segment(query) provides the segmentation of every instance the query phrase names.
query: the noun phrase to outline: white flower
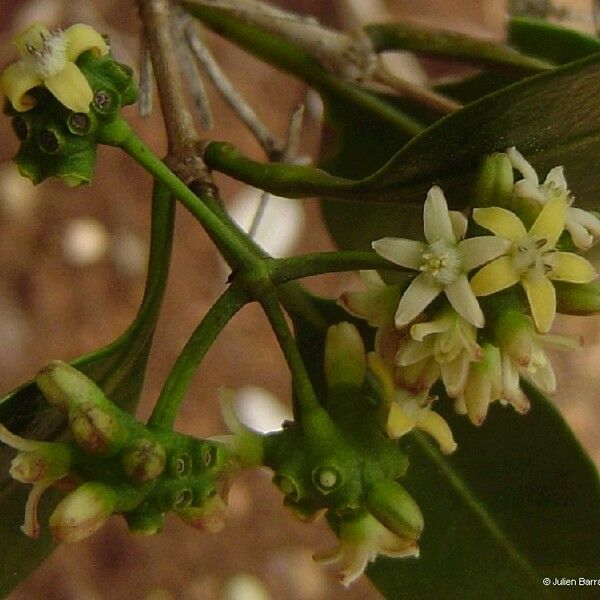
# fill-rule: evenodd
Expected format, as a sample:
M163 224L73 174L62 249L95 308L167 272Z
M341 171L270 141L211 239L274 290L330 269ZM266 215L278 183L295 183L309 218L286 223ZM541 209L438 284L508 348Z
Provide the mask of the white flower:
M543 205L555 197L562 197L569 205L566 211L565 227L571 235L574 244L581 249L589 249L597 238L600 238L600 220L590 212L571 206L573 199L568 187L562 166L554 167L549 171L543 184L540 184L538 175L531 165L516 148L512 147L506 151L512 166L523 175L523 179L517 182L514 187L515 194L520 197L532 199Z
M315 554L314 558L318 563L327 564L341 562L339 577L342 584L348 586L362 575L368 563L374 561L379 554L391 557L418 557L419 553L418 547L415 541L404 539L390 531L369 513L365 513L357 518L345 520L340 524L339 532L340 544L331 551Z
M424 205L424 231L426 243L414 240L395 238L384 238L373 242L372 247L381 256L394 263L407 268L422 271L414 279L402 297L395 316L396 326L400 328L409 323L431 303L440 293L444 292L453 308L467 321L477 327L484 327L484 317L477 300L469 284L466 273L505 253L510 245L507 240L494 236L481 236L458 241L461 236L454 231L451 218L443 192L439 187L431 187Z
M482 355L481 349L476 340L476 329L453 310L448 309L437 315L434 320L427 322L414 324L410 330L411 339L407 340L398 353L396 358L398 366L407 367L427 358L436 362L439 366L444 385L449 396L456 397L463 389L466 381L470 363L481 359Z

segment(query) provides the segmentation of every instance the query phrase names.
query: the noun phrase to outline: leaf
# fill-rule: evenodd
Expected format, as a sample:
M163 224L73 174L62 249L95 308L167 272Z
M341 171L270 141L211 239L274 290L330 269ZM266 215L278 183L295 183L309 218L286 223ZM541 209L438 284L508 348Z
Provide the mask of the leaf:
M567 63L600 51L600 39L544 20L526 17L514 17L509 21L508 34L508 43L522 52L549 61L559 64Z
M533 406L525 417L496 404L483 427L475 428L465 419L452 414L447 400L436 407L449 422L458 443L458 449L454 455L445 458L424 435L412 435L406 446L411 462L407 478L403 481L424 512L426 525L421 542L421 558L415 561L380 561L369 570L369 576L386 597L395 598L410 594L419 598L545 598L586 598L585 588L546 588L542 582L543 577L594 578L600 567L600 490L597 471L549 400L530 385L526 387Z
M454 206L464 206L465 190L471 181L482 157L490 152L502 151L514 144L542 174L557 165L564 165L568 179L579 205L594 204L600 182L596 161L600 147L600 110L595 98L600 88L600 55L596 54L590 57L557 69L550 73L532 77L479 100L435 124L404 147L381 170L362 182L360 187L369 189L369 196L377 193L406 202L420 202L429 186L436 182L447 191L455 190Z
M422 28L406 23L397 23L372 24L365 26L364 30L378 53L391 50L407 50L428 55L453 59L502 71L532 74L549 69L553 66L544 60L528 56L511 47L495 42L471 37L457 32Z
M400 441L410 460L408 475L401 481L420 506L425 518L425 528L420 544L420 559L380 559L366 572L386 598L416 598L420 600L494 598L517 600L596 597L595 588L544 587L542 578L597 578L600 565L600 487L597 471L552 403L530 384L523 382L533 407L527 416L518 415L510 408L494 403L484 425L477 429L466 418L454 414L450 399L442 398L435 407L451 425L459 449L450 456L442 455L430 438L420 433L408 435ZM321 332L307 321L296 316L295 321L299 346L311 374L318 373L323 355L315 351ZM348 318L330 301L319 300L314 304L328 324ZM366 342L370 348L372 332Z
M111 400L125 410L133 411L137 404L144 378L146 363L164 291L170 259L174 213L174 207L167 190L157 184L153 199L152 229L148 276L144 299L135 320L124 334L116 341L88 355L76 359L72 363L97 382ZM8 470L14 451L3 444L0 448L0 539L9 552L5 552L0 563L0 596L3 597L32 572L54 549L48 527L42 525L42 534L38 540L30 540L21 531L26 500L30 487L9 479ZM64 418L45 401L34 382L29 382L0 399L0 422L13 432L26 438L49 440L60 438L65 432ZM41 522L45 524L51 511L59 500L58 494L50 490L44 496L39 512Z

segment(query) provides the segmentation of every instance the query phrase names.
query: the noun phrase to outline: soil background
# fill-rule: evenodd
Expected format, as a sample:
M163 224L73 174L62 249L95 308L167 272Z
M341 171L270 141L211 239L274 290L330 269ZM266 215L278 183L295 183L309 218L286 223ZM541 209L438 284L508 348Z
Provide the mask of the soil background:
M50 359L70 359L115 339L132 320L143 293L151 179L126 156L114 149L101 148L93 184L73 190L52 179L35 188L19 177L9 159L18 147L7 119L0 119L0 392L4 393L29 378ZM59 547L41 568L9 596L10 600L182 599L267 598L302 600L379 598L378 594L364 577L347 591L336 583L332 572L312 564L311 552L328 548L336 542L324 523L303 525L284 509L267 473L246 473L233 487L227 528L216 536L201 534L172 517L161 535L145 538L129 536L123 519L115 518L86 542ZM259 309L249 306L233 319L209 353L187 396L177 423L178 430L203 437L223 432L217 402L219 386L259 385L285 400L289 396L289 377L274 339ZM196 324L224 289L227 274L206 235L184 210L178 210L172 271L138 415L147 417L168 371ZM84 21L109 34L118 60L137 64L139 24L134 0L25 2L5 0L0 5L0 67L13 58L10 38L36 19L55 26ZM561 385L557 400L569 422L598 463L600 455L597 408L599 321L560 317L556 330L585 335L585 352L556 357ZM213 35L207 36L222 68L277 135L283 137L292 108L307 97L305 87L276 72ZM503 2L406 0L386 3L391 15L501 37ZM259 147L208 84L216 125L209 138L231 141L245 153L263 160ZM306 201L307 223L295 252L332 249L332 245L321 222L316 201ZM140 136L161 156L167 149L159 111L142 121L133 107L125 112ZM277 3L335 24L341 17L340 2L302 0ZM336 296L350 283L350 276L334 276L309 283L314 290ZM320 125L309 117L303 135L304 152L316 155ZM242 189L235 181L217 177L226 204ZM383 2L363 2L381 18Z

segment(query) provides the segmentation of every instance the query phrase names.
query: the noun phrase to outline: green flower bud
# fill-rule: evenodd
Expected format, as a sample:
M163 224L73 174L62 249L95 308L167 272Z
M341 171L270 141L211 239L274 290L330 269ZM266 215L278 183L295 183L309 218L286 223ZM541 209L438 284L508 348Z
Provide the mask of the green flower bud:
M142 535L153 535L161 532L164 526L165 517L164 513L145 511L140 509L125 514L124 516L127 522L129 530L132 533Z
M126 431L120 423L115 412L107 410L104 406L100 406L92 401L78 403L70 409L69 414L70 430L77 444L85 450L93 454L99 454L112 455L120 449L125 441Z
M226 509L226 504L220 496L215 493L210 499L203 503L202 507L192 506L177 510L177 513L184 522L193 527L211 533L216 533L222 530L225 524L224 518Z
M424 525L423 516L417 504L407 491L401 486L394 482L383 480L374 484L367 493L366 503L372 515L391 532L406 540L416 541L422 533Z
M577 284L555 281L553 282L556 291L557 301L557 311L564 314L579 315L588 315L600 313L600 283L596 282L581 284Z
M125 451L121 458L121 464L127 476L135 483L143 483L157 478L164 470L166 462L166 454L162 445L157 442L150 439L144 438L135 441L132 446Z
M364 345L360 334L355 326L347 322L343 322L328 328L325 345L325 374L327 382L329 388L345 386L359 387L363 384L366 373L366 362Z
M66 363L59 361L54 361L39 372L35 379L38 386L48 401L62 412L69 413L70 409L82 403L91 403L102 407L112 406L100 388L90 379L78 370Z
M74 542L82 540L92 535L105 523L114 511L118 501L118 494L113 488L98 482L86 482L68 495L59 503L51 515L49 523L55 542Z
M474 207L481 207L498 206L506 208L510 207L514 181L512 165L508 157L505 153L494 153L484 157L479 169L472 193L471 205Z

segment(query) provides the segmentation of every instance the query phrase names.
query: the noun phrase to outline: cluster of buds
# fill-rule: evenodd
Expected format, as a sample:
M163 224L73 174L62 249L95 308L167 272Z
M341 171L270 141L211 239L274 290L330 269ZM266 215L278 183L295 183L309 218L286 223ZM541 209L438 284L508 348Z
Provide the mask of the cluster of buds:
M216 442L202 440L169 431L149 428L122 411L108 400L94 382L72 367L62 362L54 362L38 374L36 382L48 401L68 418L71 442L48 442L27 440L15 435L0 425L0 440L19 451L12 463L10 474L16 480L33 485L27 504L23 532L30 537L38 537L39 527L36 511L40 496L50 486L59 483L61 490L71 490L57 505L50 517L49 524L56 542L73 542L86 538L100 528L113 513L123 514L131 530L138 533L153 534L161 530L167 512L173 511L187 523L201 529L217 532L222 526L230 475L238 468L236 460L225 446Z
M391 262L418 273L403 285L387 285L375 273L368 274L366 291L344 293L339 302L350 314L365 319L377 329L376 356L371 362L382 379L387 378L388 397L394 399L388 412L386 427L389 435L396 438L417 426L436 438L444 452L451 452L455 447L444 420L429 409L435 397L431 389L440 381L447 396L453 399L456 412L467 415L473 424L482 425L493 401L509 404L520 413L528 412L529 402L520 385L520 378L525 376L546 393L556 392L556 378L545 348L577 349L581 340L571 336L549 334L558 309L579 314L597 311L596 270L582 255L600 236L600 220L593 214L575 207L561 167L553 167L542 184L535 170L515 148L485 158L475 186L474 207L469 216L449 210L442 190L435 186L428 192L423 215L425 241L385 237L372 243L375 251ZM523 176L514 182L514 169ZM593 306L583 306L590 296Z
M222 438L246 466L263 465L270 467L274 472L273 481L284 495L284 503L301 521L312 521L325 514L339 537L339 546L328 552L315 554L315 560L325 563L340 562L339 577L343 585L348 585L361 575L368 563L381 555L398 557L419 556L418 541L424 526L422 515L416 502L398 481L407 472L408 460L395 441L385 434L384 420L389 400L369 365L372 354L367 354L360 334L355 326L346 321L329 327L325 342L324 371L327 390L321 402L323 408L298 421L285 422L282 429L262 435L242 424L237 418L231 404L226 404L224 410L226 421L233 434Z
M34 24L13 41L22 58L5 70L0 77L0 88L6 97L4 112L12 118L13 128L22 145L15 158L20 173L36 184L51 176L59 177L66 185L75 186L90 181L95 161L97 144L104 140L103 133L117 117L120 108L136 101L138 93L131 68L112 59L106 39L88 25L76 24L64 30L50 31L41 24Z

